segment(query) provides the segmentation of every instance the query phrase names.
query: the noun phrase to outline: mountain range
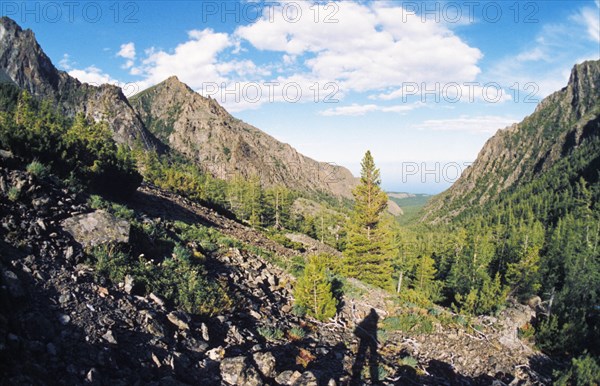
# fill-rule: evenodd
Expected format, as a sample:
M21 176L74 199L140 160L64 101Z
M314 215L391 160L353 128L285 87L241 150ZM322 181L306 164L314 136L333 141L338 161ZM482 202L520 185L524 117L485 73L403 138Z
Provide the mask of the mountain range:
M133 146L140 145L146 149L160 152L173 151L179 152L215 176L227 179L237 175L247 178L258 176L264 186L280 185L299 191L329 194L338 197L352 198L351 192L357 182L348 169L333 164L316 161L301 154L288 144L284 144L260 130L232 116L213 99L203 97L179 81L176 77L172 77L128 100L119 87L108 85L95 86L83 83L56 68L40 46L31 30L24 30L10 18L2 17L0 21L0 79L11 82L39 98L52 101L62 112L70 116L80 112L93 120L107 122L116 142Z

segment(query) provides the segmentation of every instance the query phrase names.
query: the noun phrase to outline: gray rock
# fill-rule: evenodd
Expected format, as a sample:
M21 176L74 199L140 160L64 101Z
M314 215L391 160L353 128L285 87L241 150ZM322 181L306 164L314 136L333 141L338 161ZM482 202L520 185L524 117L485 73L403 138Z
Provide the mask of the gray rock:
M295 385L295 382L301 378L302 374L297 371L286 370L279 374L275 379L276 383L280 384L281 385L290 386Z
M167 319L173 324L177 327L182 330L189 330L188 317L184 314L180 312L172 312L167 315Z
M258 369L262 374L264 376L268 378L272 378L276 375L275 372L276 360L272 353L268 352L257 352L253 354L253 358L256 364Z
M15 273L9 270L2 271L2 280L5 284L11 297L16 298L20 298L26 295L25 293L19 279Z
M184 341L185 346L186 346L190 351L198 353L203 353L207 351L209 347L208 343L198 340L192 337L187 337Z
M203 339L208 342L210 339L208 328L206 324L204 323L202 323L201 326L202 339Z
M101 383L100 379L100 375L97 369L95 368L91 368L87 373L85 380L86 383L89 384L96 385L100 385Z
M314 373L310 371L307 371L302 374L300 378L293 383L294 386L318 386L318 380Z
M134 278L130 275L126 275L124 281L124 290L127 294L131 294L132 291L134 286Z
M64 314L60 314L58 318L59 322L63 325L65 325L69 323L71 319L70 316Z
M64 304L69 302L71 298L71 294L69 292L65 292L59 296L59 303L64 305Z
M165 303L165 302L162 298L157 295L153 293L150 293L149 296L150 299L154 302L161 307L163 307Z
M251 386L261 386L263 383L257 371L249 362L246 357L235 357L233 358L229 358L223 359L220 365L221 376L223 381L230 385Z
M129 222L119 219L103 210L98 210L96 212L74 216L63 221L61 224L64 230L73 236L75 240L85 247L92 247L105 244L116 243L129 243L130 226Z
M163 326L158 322L154 319L149 319L147 322L146 326L146 330L151 334L159 338L164 338L165 335Z
M13 159L14 158L14 154L10 151L4 150L5 149L0 149L0 158L4 159L5 160Z
M206 354L208 358L214 361L219 361L224 357L225 351L222 346L209 350Z
M111 344L117 344L117 341L113 334L112 330L108 330L103 336L102 334L102 338Z

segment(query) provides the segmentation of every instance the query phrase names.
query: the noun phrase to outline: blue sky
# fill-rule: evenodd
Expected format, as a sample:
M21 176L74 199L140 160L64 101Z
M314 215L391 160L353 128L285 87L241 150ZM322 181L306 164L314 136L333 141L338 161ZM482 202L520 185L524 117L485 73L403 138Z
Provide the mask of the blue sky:
M402 1L306 2L201 1L0 2L0 12L35 32L42 47L57 66L81 80L96 84L108 82L122 86L127 96L175 75L199 92L217 99L233 114L316 159L346 165L357 175L362 154L369 148L382 171L384 187L389 190L436 193L448 187L464 167L474 160L485 141L496 131L529 115L541 98L565 86L572 64L600 57L599 1L470 1L406 2Z

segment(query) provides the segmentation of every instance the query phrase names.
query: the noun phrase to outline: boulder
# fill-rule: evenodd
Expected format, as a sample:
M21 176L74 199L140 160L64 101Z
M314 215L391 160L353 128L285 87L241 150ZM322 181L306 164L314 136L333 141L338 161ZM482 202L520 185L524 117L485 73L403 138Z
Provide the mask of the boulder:
M314 373L310 371L307 371L302 374L300 378L293 383L294 386L318 386L318 380Z
M106 244L117 243L129 243L130 225L128 221L119 219L104 210L99 210L92 213L77 215L63 221L61 224L64 230L73 236L73 238L85 248Z
M288 386L295 385L298 380L302 377L302 374L297 371L286 370L281 373L277 376L275 380L277 384L284 385Z
M167 318L170 322L181 330L189 330L189 318L184 314L183 313L174 311L168 314L167 313Z
M256 369L249 362L246 357L240 356L241 357L227 358L223 359L220 365L221 377L224 382L230 385L251 386L261 386L264 384L261 379Z
M257 352L253 354L253 358L258 368L262 375L268 378L273 378L276 374L275 375L276 360L272 353L268 352Z
M21 298L25 296L25 291L24 291L20 281L15 273L9 270L2 271L2 280L6 286L11 297L16 298Z

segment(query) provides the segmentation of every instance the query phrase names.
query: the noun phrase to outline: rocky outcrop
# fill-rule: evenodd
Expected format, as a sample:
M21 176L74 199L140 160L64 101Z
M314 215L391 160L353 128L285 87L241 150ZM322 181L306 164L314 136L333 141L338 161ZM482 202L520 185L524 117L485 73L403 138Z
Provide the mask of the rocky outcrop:
M257 176L265 186L280 185L302 191L322 192L344 197L351 198L351 192L357 181L346 168L332 164L316 161L299 153L290 145L282 143L258 129L232 116L213 99L199 95L175 77L171 78L134 96L130 100L145 124L156 136L216 176L225 179L238 175L245 177Z
M240 356L241 357L227 358L221 361L220 367L222 380L229 385L237 385L260 386L264 385L255 367L249 363L246 357Z
M425 209L425 221L445 221L459 214L471 205L485 203L510 188L528 182L551 167L562 157L568 154L590 135L599 135L600 97L600 61L589 61L576 65L573 69L567 86L544 99L532 114L519 123L498 131L483 147L475 161L448 190L437 196L428 203Z
M65 114L72 116L78 113L84 113L90 120L107 122L109 128L113 131L115 141L133 146L139 144L149 149L161 149L165 148L144 126L119 87L105 84L94 86L80 82L65 72L57 70L36 40L34 33L30 30L24 30L8 17L1 17L0 22L0 81L13 83L36 97L54 102Z
M391 214L393 216L400 216L404 214L404 212L400 206L395 202L391 200L388 200L387 205L387 212Z
M64 230L73 236L73 238L85 248L111 244L124 243L129 243L130 224L124 220L120 220L103 210L99 210L93 213L77 215L63 221L61 224Z

